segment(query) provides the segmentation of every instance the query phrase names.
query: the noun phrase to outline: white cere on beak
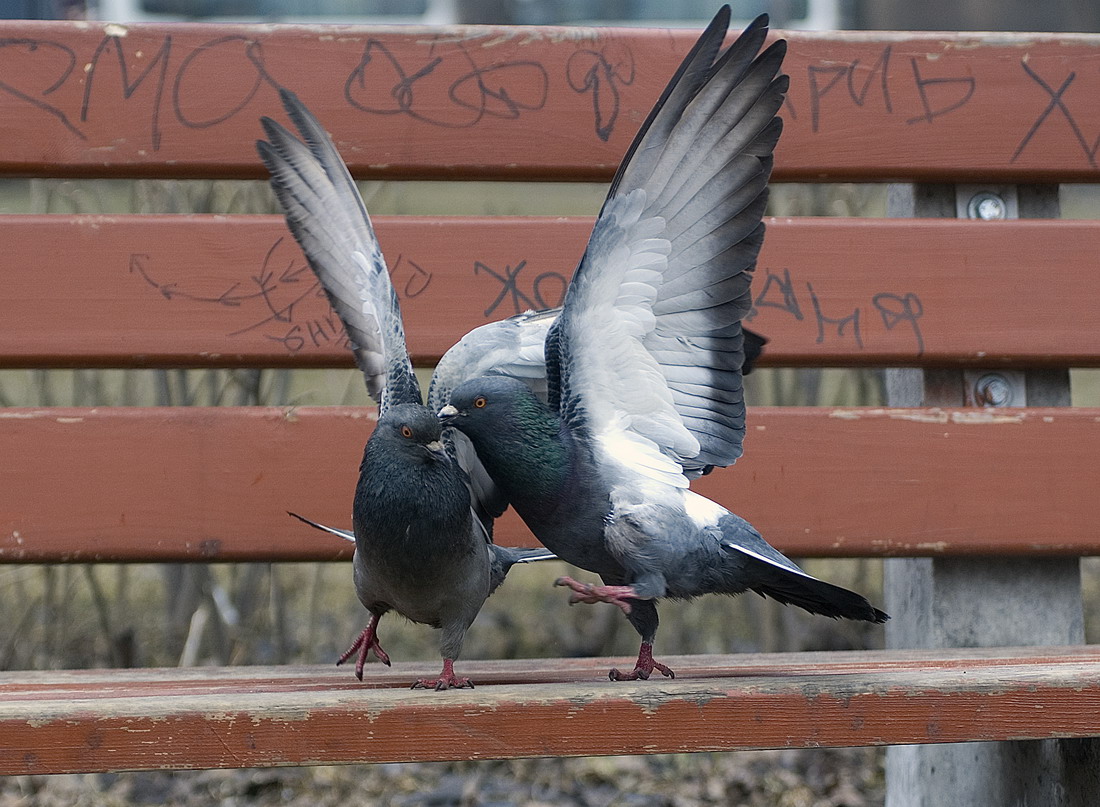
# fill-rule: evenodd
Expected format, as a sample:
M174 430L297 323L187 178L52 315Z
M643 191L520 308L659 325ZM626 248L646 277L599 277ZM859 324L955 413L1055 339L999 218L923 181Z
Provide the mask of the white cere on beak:
M427 449L434 454L441 455L446 455L446 449L441 440L436 440L426 444Z
M443 407L438 413L438 417L452 417L458 414L458 410L455 406L448 404Z

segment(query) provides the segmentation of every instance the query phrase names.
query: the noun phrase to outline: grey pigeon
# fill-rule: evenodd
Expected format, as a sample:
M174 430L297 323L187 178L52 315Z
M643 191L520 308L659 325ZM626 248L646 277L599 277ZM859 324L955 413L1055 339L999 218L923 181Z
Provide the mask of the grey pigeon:
M767 31L767 16L758 17L728 49L719 54L731 13L724 6L695 44L643 125L620 166L545 346L550 403L545 404L523 385L504 377L472 379L457 386L439 416L468 436L493 480L542 543L564 560L600 575L604 586L562 578L557 582L572 589L571 602L609 602L621 607L642 638L633 672L610 671L612 680L648 678L654 669L670 677L674 672L653 659L652 645L658 625L657 599L753 591L825 616L880 622L889 618L858 594L811 577L769 545L747 521L688 489L689 480L715 467L731 465L741 454L746 421L742 386L743 318L751 308L750 282L764 234L763 213L788 77L779 74L786 42L778 41L760 53Z
M544 337L554 315L527 314L474 330L446 354L433 378L428 407L422 405L421 392L407 352L398 300L363 202L336 148L316 120L293 94L283 89L281 99L302 140L271 119L261 119L268 140L256 144L288 223L346 330L369 391L379 404L379 420L365 448L353 504L354 580L357 596L371 614L367 626L337 663L357 655L355 671L360 681L369 652L390 664L377 636L380 617L392 609L413 621L441 629L442 673L435 679L419 679L413 686L441 689L473 685L456 675L453 669L467 631L485 601L513 564L554 558L550 551L502 548L491 542L492 521L506 506L461 434L446 438L435 414L454 385L473 375L498 372L525 378L545 395ZM303 519L317 528L348 538L348 533Z

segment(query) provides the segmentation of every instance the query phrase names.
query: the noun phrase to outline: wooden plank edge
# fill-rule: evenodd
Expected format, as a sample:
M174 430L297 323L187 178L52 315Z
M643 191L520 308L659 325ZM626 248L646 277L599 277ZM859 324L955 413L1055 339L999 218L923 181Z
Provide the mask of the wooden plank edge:
M353 678L352 670L332 663L209 667L113 668L0 672L0 692L4 701L56 699L66 694L83 699L130 697L139 698L167 692L177 694L200 690L227 692L260 689L291 691L345 688L353 690L408 687L410 681L436 665L434 661L395 661L390 667L371 661L361 682ZM661 655L661 660L675 670L678 679L757 677L772 677L796 674L812 675L875 670L920 670L928 668L955 669L1007 665L1051 665L1092 661L1100 664L1100 645L816 651L768 653ZM459 660L458 667L481 685L602 682L610 668L632 665L634 657L596 657L576 658L533 658L498 660Z
M181 768L204 768L654 753L1035 739L1100 736L1100 665L1091 657L1057 664L1005 663L981 667L859 671L613 683L507 684L441 693L393 689L371 690L369 696L343 689L298 692L247 690L231 694L163 696L84 701L65 696L60 701L0 704L0 773L14 774Z

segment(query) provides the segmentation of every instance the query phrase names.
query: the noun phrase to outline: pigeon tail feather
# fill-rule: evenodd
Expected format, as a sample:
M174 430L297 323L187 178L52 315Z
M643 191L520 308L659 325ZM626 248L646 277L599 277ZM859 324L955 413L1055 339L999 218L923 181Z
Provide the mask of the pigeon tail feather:
M833 618L839 618L876 623L885 623L890 617L886 613L874 607L862 596L850 590L807 576L798 575L766 564L760 564L760 581L750 588L757 593L769 597L785 605L795 605L811 613Z

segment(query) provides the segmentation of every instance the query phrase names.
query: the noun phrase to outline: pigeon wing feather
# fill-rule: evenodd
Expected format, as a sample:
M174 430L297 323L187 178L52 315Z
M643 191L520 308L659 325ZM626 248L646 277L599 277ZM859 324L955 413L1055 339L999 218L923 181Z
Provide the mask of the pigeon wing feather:
M741 454L744 429L742 370L746 350L741 322L751 307L751 280L763 238L763 215L774 147L782 127L777 114L789 81L780 72L786 44L779 41L760 53L767 31L766 16L757 20L727 49L717 56L729 18L722 11L701 36L640 130L615 178L581 262L568 289L563 312L547 339L547 369L551 402L572 427L585 429L613 455L647 476L681 487L713 466L731 465Z
M271 183L293 233L344 326L368 389L384 414L392 404L421 402L419 387L407 351L398 299L362 198L328 134L294 93L284 89L279 92L285 109L301 136L301 140L269 117L260 121L269 140L256 142L258 150L271 175Z

